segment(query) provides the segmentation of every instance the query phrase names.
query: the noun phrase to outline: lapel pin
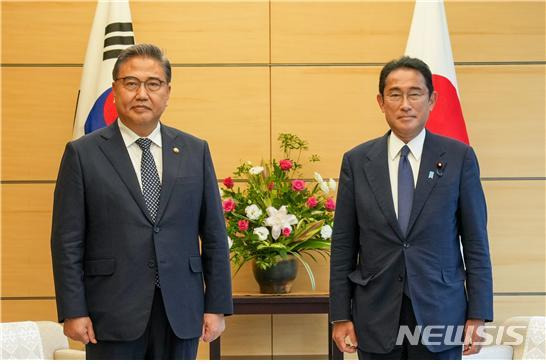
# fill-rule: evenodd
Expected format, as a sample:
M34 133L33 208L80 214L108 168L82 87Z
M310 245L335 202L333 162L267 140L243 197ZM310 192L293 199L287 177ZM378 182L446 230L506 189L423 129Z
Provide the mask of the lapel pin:
M428 178L429 179L433 179L434 175L434 172L433 171L429 171Z
M436 173L439 177L443 176L443 171L445 167L446 163L439 161L436 165Z
M177 154L180 152L179 148L175 147L173 147L173 151L176 155Z

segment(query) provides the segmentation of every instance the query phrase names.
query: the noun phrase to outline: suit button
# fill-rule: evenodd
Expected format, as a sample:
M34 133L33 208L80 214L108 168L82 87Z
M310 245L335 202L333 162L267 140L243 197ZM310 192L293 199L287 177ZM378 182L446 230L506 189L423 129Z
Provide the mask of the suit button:
M160 229L157 225L156 227L155 225L154 230L155 233L159 233L160 231Z
M153 260L149 260L151 261L148 261L148 267L152 269L155 268L155 262Z
M398 281L402 282L403 280L403 276L401 275L398 276Z
M408 248L410 247L410 244L406 242L404 242L403 247L407 249Z

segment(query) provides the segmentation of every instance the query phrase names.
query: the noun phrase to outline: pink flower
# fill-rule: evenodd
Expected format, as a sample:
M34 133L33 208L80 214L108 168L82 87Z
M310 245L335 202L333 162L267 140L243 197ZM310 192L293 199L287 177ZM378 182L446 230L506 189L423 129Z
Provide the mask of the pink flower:
M330 211L334 211L336 206L335 202L332 198L328 198L325 203L324 205L326 209L326 210Z
M287 237L290 236L292 229L290 227L286 227L282 229L282 232L283 236Z
M306 204L309 208L313 208L317 206L318 202L316 197L315 196L310 196L306 202Z
M293 167L293 165L292 161L288 159L284 159L279 162L280 169L284 171L289 170Z
M273 190L275 188L275 184L274 181L271 181L268 185L267 187L269 191Z
M238 227L240 231L247 231L249 227L249 221L247 220L239 220L238 223Z
M233 179L230 177L228 177L223 180L223 184L224 184L226 188L231 189L234 185Z
M301 191L305 189L305 182L302 180L293 180L292 183L292 190L297 191Z
M223 201L223 208L226 213L230 212L234 210L236 205L232 198L230 198Z

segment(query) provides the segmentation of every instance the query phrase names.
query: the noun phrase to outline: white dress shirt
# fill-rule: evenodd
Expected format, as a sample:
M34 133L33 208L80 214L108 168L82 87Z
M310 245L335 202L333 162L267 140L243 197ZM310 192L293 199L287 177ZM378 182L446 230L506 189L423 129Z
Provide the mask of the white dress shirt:
M391 189L395 212L398 218L398 171L400 155L400 152L405 143L401 140L391 131L391 132L388 138L388 163ZM414 187L416 187L419 171L424 142L426 134L425 127L414 139L413 139L407 144L410 150L408 156L408 160L410 163L413 175Z
M137 177L141 189L142 191L141 165L142 153L142 149L135 143L137 139L142 138L130 129L119 119L118 120L119 128ZM155 162L160 181L162 181L162 139L160 129L160 122L158 122L156 127L146 138L150 139L152 142L150 146L150 150Z

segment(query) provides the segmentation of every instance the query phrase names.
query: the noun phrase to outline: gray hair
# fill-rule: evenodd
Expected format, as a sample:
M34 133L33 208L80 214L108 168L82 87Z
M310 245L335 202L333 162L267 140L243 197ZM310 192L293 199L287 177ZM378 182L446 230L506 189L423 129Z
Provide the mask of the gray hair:
M169 61L164 54L161 49L156 46L152 44L137 44L129 47L123 50L119 55L113 68L112 74L115 81L118 78L119 70L122 64L123 64L133 57L140 57L149 58L153 59L157 61L162 65L165 75L167 84L171 82L171 66Z

